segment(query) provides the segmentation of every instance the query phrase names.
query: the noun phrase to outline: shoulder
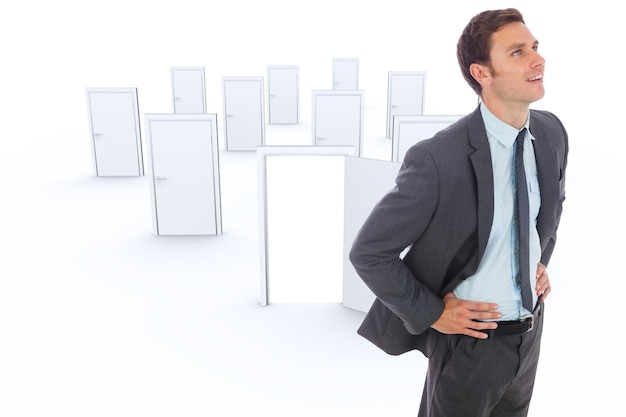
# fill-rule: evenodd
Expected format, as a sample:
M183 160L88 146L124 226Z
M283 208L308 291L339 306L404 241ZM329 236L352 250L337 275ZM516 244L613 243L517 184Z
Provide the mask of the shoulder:
M541 129L551 129L560 130L565 134L565 128L562 123L560 119L554 114L548 111L542 110L530 110L530 126L532 131L533 127Z
M535 119L539 121L548 122L552 122L557 121L559 120L557 116L551 112L550 111L542 110L530 109L531 119Z
M531 110L529 124L530 130L533 135L537 137L547 137L551 142L563 147L567 150L568 146L568 134L561 120L554 114L548 111L540 110Z
M457 154L465 154L469 149L469 139L472 128L472 115L471 114L461 118L457 121L433 134L433 136L429 138L416 143L406 154L414 156L427 154L434 158L449 156ZM484 132L484 126L480 124L483 130Z
M562 160L565 166L569 150L569 143L568 134L564 126L559 118L551 112L538 110L531 110L529 124L530 130L534 137L542 139L535 144L536 147L541 147L541 150L555 152L559 160Z

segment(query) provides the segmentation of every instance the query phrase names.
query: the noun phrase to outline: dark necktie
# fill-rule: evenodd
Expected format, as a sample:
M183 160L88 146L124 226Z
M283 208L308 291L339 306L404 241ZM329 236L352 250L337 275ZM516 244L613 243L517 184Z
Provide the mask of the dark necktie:
M533 301L532 290L530 284L529 257L529 209L528 190L523 161L524 140L527 128L523 128L519 133L516 139L515 162L515 177L516 191L517 213L517 220L519 244L518 248L519 264L519 275L518 277L521 288L523 307L532 313L533 309Z

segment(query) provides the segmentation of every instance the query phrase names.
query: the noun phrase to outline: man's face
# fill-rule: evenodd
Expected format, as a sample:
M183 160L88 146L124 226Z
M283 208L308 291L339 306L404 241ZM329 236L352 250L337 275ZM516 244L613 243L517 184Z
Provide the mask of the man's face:
M520 105L527 106L531 103L540 99L545 95L543 80L545 61L537 51L538 42L532 35L524 23L514 22L504 26L492 35L492 46L490 54L491 62L490 68L491 76L490 90L494 98L505 105Z

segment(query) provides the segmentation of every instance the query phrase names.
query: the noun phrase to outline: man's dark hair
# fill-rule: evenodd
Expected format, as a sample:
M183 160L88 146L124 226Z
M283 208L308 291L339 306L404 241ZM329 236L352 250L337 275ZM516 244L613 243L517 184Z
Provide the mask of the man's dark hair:
M492 35L503 26L510 23L517 22L525 23L521 14L517 9L511 8L499 10L491 10L485 11L473 17L463 31L457 44L457 57L463 76L473 90L479 95L481 95L482 89L481 85L474 79L470 72L470 65L476 63L488 66L491 70L490 54L492 43Z

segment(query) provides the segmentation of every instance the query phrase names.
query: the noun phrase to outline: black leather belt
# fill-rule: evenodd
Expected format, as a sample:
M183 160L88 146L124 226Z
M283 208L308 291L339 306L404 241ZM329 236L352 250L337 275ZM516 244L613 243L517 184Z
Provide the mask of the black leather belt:
M534 329L535 323L540 310L540 303L533 313L522 317L518 320L504 321L498 321L498 326L496 329L480 330L488 334L488 338L498 337L518 335L522 335L531 331Z

